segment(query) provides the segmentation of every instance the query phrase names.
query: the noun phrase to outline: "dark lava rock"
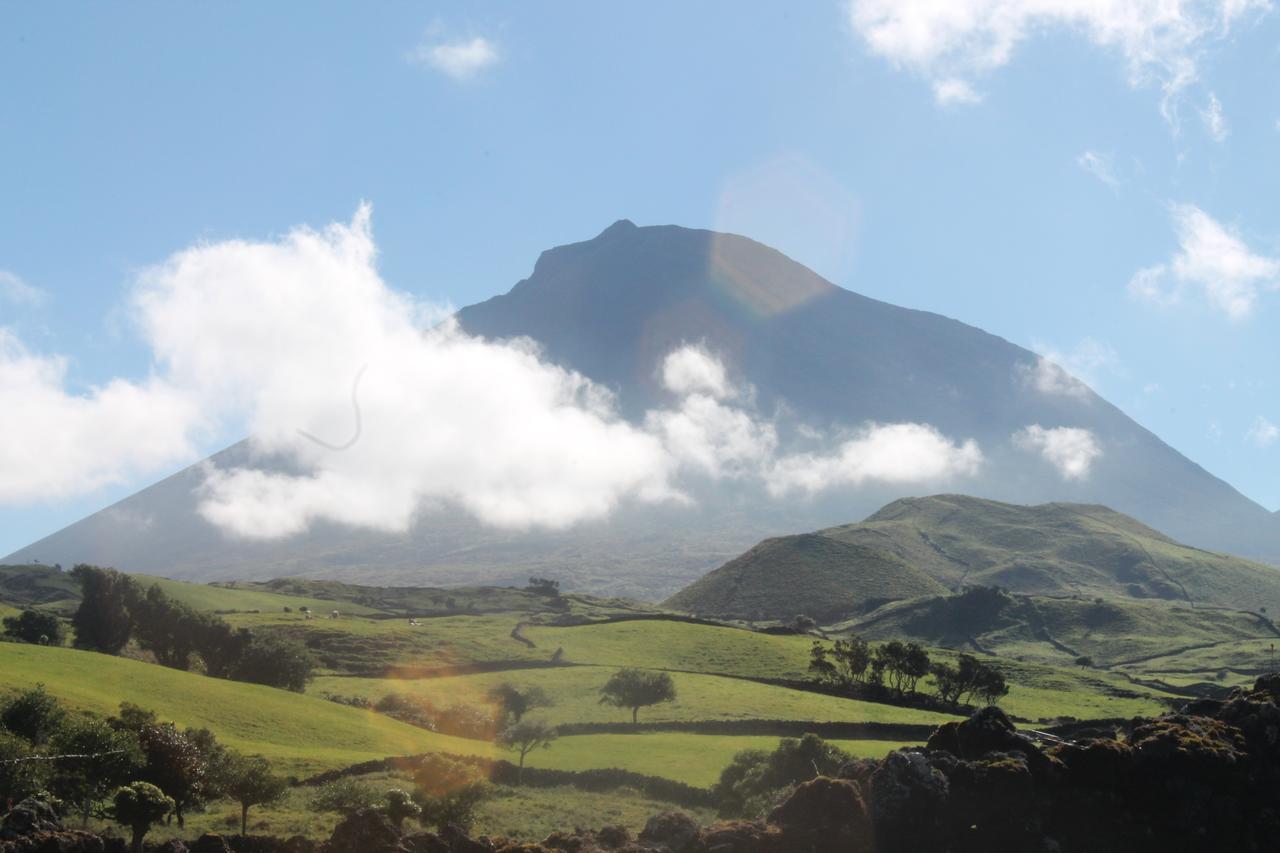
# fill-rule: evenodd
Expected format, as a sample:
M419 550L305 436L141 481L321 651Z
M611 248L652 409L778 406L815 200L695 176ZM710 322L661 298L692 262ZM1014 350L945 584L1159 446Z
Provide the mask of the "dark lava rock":
M336 826L327 846L331 853L394 853L408 850L401 843L401 838L394 826L383 812L374 808L362 808L345 818Z
M17 803L0 821L0 839L9 840L37 833L57 832L63 829L60 818L53 806L45 800L37 797L28 797Z
M683 812L667 811L649 818L638 839L641 844L655 847L670 853L689 853L700 849L699 840L699 825L693 818Z
M806 849L852 853L869 853L873 850L871 821L861 790L854 782L820 776L799 786L784 802L770 813L768 822L778 827L790 843L802 845Z

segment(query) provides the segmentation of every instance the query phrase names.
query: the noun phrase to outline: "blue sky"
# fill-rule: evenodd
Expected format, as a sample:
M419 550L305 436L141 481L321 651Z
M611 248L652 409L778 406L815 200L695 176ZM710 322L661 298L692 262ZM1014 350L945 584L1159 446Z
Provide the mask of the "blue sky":
M969 23L940 22L926 1L794 4L744 3L17 4L0 7L0 320L10 352L64 361L63 391L72 398L115 380L146 381L157 356L136 329L129 302L140 272L195 244L279 238L295 226L350 222L362 200L371 203L379 272L390 288L459 307L507 290L547 247L591 237L618 218L738 231L775 246L845 287L877 298L954 317L1056 358L1164 440L1269 509L1280 509L1280 401L1277 385L1280 255L1280 12L1255 2L1227 21L1217 2L1173 3L1183 18L1125 32L1106 16L1160 5L1114 0L1085 15L1072 0L1044 0L1011 30L994 23L1007 0L955 0ZM27 543L177 468L140 465L87 490L0 489L0 554ZM226 421L198 435L187 462L237 436L244 425Z

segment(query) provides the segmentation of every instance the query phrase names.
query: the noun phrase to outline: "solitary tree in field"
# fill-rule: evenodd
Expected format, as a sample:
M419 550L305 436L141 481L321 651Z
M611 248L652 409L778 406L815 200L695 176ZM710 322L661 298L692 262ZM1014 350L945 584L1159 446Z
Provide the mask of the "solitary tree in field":
M246 757L238 755L230 755L225 758L219 786L222 792L241 806L241 835L247 835L247 816L250 808L257 805L265 805L278 801L288 787L285 779L272 773L270 763L261 756Z
M130 785L122 787L115 793L110 810L111 818L132 831L132 853L143 853L143 840L150 827L164 818L174 807L174 801L154 785L144 782L135 782Z
M534 750L548 748L557 736L554 728L541 721L525 720L510 726L499 735L498 743L505 748L519 754L517 784L522 784L524 766L527 755Z
M600 703L632 709L633 723L637 721L639 708L675 700L676 690L670 675L664 672L650 672L635 668L625 668L614 673L602 689Z

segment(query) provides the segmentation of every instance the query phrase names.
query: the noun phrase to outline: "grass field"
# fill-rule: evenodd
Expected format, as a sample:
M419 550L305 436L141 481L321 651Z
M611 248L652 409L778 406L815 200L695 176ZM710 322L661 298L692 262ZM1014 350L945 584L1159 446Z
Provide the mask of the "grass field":
M74 650L7 643L0 644L0 668L5 692L29 688L39 683L71 707L103 714L113 714L125 699L182 726L207 727L234 749L271 758L281 773L303 775L387 756L435 751L463 754L490 754L490 744L435 734L377 714L278 689L211 678L126 659Z
M741 629L659 620L639 620L572 627L529 626L523 633L541 649L552 651L563 647L565 659L571 662L616 666L627 666L773 678L806 678L812 637L768 635Z
M916 723L937 725L955 717L932 712L840 698L737 679L702 674L672 673L678 694L676 701L641 709L639 720L653 722L708 720L780 719L785 720ZM314 680L308 692L366 696L373 701L391 692L410 693L424 697L441 708L459 702L486 706L486 694L496 685L507 681L522 688L540 686L555 702L551 707L537 710L535 714L555 724L589 722L630 722L630 711L599 704L599 690L616 670L611 667L580 666L549 669L512 671L428 679L408 680L325 677Z

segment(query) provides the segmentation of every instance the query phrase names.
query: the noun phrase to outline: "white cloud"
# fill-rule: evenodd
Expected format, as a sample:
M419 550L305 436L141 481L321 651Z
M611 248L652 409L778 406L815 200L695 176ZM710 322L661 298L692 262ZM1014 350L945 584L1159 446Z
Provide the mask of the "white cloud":
M662 366L662 378L664 387L676 394L685 395L694 393L705 394L716 399L722 399L732 395L733 389L728 380L723 364L701 347L686 345L671 353L664 360Z
M1259 295L1266 290L1275 290L1280 284L1280 260L1253 253L1236 232L1220 224L1198 207L1188 204L1172 206L1171 213L1180 248L1171 261L1138 270L1129 283L1129 291L1138 298L1166 305L1181 302L1188 289L1199 289L1211 305L1235 320L1244 319L1252 313Z
M852 27L873 53L931 79L936 86L966 83L1009 64L1019 44L1033 35L1055 28L1078 33L1097 46L1119 51L1127 65L1131 85L1159 84L1164 94L1164 110L1172 120L1172 99L1199 78L1198 64L1208 42L1225 36L1233 25L1250 15L1270 8L1269 0L849 0L848 14Z
M797 491L812 493L827 489L873 481L896 484L934 482L976 474L983 462L983 455L974 440L956 444L931 426L912 423L882 425L870 424L829 454L795 454L779 458L767 475L767 486L773 495L782 495Z
M1263 416L1259 416L1245 437L1259 447L1265 448L1275 444L1280 438L1280 427Z
M0 454L0 501L16 503L82 491L194 455L196 438L235 429L248 431L259 459L233 469L206 468L200 508L207 520L236 535L265 538L294 535L320 520L402 532L420 515L442 506L460 507L486 523L511 528L558 528L605 516L623 501L687 501L683 486L690 477L743 479L779 492L828 488L871 481L915 482L975 471L982 458L975 444L955 445L927 425L871 425L829 455L782 456L776 426L731 401L750 399L730 384L724 366L700 347L680 347L659 366L663 380L678 399L633 425L618 417L612 395L580 375L546 363L529 341L493 342L465 335L437 309L388 288L378 275L368 207L362 207L352 222L317 230L299 227L275 242L230 241L193 246L140 274L132 302L144 341L151 350L157 374L143 384L119 380L80 396L67 391L64 363L30 356L11 336L0 340L0 407L20 413Z
M79 395L66 392L67 360L30 353L8 330L0 329L0 410L6 412L4 438L0 445L0 504L45 502L80 494L157 470L192 454L191 437L198 427L198 411L192 399L156 377L139 384L118 379Z
M499 50L493 42L486 38L477 36L466 40L440 42L420 45L410 54L412 61L429 66L456 80L465 80L473 77L481 71L497 63L500 58Z
M1063 480L1083 480L1088 478L1093 464L1102 454L1102 449L1094 434L1089 429L1066 427L1045 428L1038 424L1033 424L1014 434L1013 438L1016 445L1024 449L1036 452L1056 468Z
M1200 115L1208 133L1217 142L1223 142L1229 134L1229 129L1222 110L1222 106L1215 93L1210 93L1210 99L1205 108L1201 110Z
M1113 189L1119 187L1119 181L1115 174L1110 157L1088 149L1076 158L1076 164L1082 169Z
M933 88L935 99L939 105L972 104L982 101L982 97L968 82L957 78L949 78L935 81Z
M0 298L14 304L23 305L38 305L44 301L45 295L43 291L31 285L15 274L5 270L0 270Z

